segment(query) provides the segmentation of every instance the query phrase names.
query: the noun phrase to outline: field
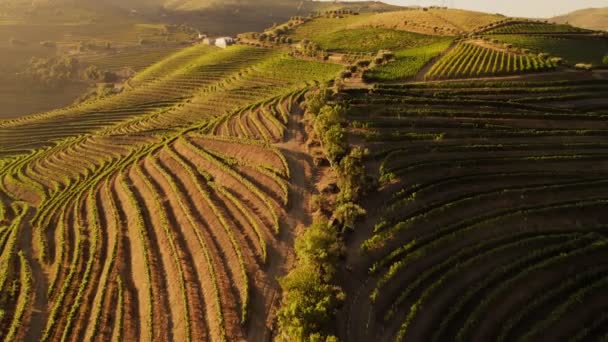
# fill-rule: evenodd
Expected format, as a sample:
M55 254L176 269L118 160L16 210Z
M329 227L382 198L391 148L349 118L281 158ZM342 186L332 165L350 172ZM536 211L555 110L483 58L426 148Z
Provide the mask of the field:
M430 341L596 340L607 335L605 287L608 281L608 255L606 233L606 146L602 141L606 133L607 81L571 82L467 82L380 86L372 92L351 91L345 99L350 107L349 116L351 140L370 150L367 169L381 181L379 192L365 201L369 216L349 239L347 263L352 269L344 273L348 305L337 317L342 317L342 337L349 341L389 340Z
M278 51L239 47L224 50L202 46L195 46L177 53L140 73L132 80L131 89L121 94L71 107L0 123L0 217L2 256L0 335L9 339L50 341L59 339L136 340L229 340L268 336L273 323L265 316L276 307L277 278L284 260L289 257L284 220L289 209L289 184L292 168L283 154L269 143L282 141L288 117L307 87L330 79L340 70L340 66L295 60Z
M408 9L408 10L378 13L362 13L358 15L346 15L336 18L321 16L296 27L288 33L289 37L296 41L307 40L317 43L322 48L330 51L345 52L349 51L360 52L376 52L382 49L400 50L428 45L446 40L445 36L456 35L462 33L471 32L475 29L503 19L502 17L494 15L481 15L476 12L457 10L451 10L435 9L424 11L417 9Z
M417 48L399 50L395 52L395 61L388 64L376 67L370 70L365 76L366 80L371 81L395 81L413 79L423 68L426 65L443 52L452 44L452 39L446 39L436 43Z
M385 49L396 50L401 49L412 48L431 44L440 40L436 37L403 31L376 28L372 29L350 29L336 32L329 34L314 34L310 36L305 36L301 35L296 31L295 37L299 38L306 37L310 40L320 45L323 49L334 52L363 52L374 53L380 50Z
M535 55L525 54L519 54L480 45L474 42L461 42L454 49L449 52L436 63L432 67L424 78L431 80L435 79L468 78L505 75L530 72L538 72L550 70L556 67L550 60L540 58Z
M544 52L558 57L562 57L567 63L572 65L580 63L586 63L596 65L601 65L603 57L608 53L608 39L603 38L581 38L563 37L541 36L519 35L497 35L490 36L502 43L511 44L514 46L531 50L538 53Z

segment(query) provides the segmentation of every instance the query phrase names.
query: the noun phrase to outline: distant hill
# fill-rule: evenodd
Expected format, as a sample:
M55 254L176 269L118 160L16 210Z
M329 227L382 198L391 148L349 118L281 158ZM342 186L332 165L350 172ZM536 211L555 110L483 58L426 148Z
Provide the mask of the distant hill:
M552 18L551 20L560 23L568 23L574 26L580 27L588 29L608 31L608 7L603 8L590 8L577 11L564 15Z

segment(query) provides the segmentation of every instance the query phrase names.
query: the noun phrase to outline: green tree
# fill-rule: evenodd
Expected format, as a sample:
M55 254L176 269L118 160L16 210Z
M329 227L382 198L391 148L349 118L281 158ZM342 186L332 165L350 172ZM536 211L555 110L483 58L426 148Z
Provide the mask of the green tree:
M281 339L285 341L331 341L332 336L325 333L329 328L342 297L341 291L336 287L323 282L315 269L309 266L302 266L293 270L285 277L281 279L280 284L284 292L283 303L277 314L281 333Z
M356 221L362 216L366 215L366 211L360 206L352 202L348 202L340 205L335 209L333 215L336 220L345 228L354 229Z
M295 248L297 259L296 265L291 272L279 281L283 291L283 300L277 315L281 335L278 340L289 341L317 341L332 342L338 340L330 333L337 310L344 299L344 294L339 287L331 284L340 258L344 252L344 246L338 235L338 232L325 221L319 221L314 224L296 239Z
M317 274L321 275L323 280L330 281L335 273L335 267L339 262L339 258L344 252L342 243L338 236L338 232L324 222L318 222L309 227L297 240L295 244L295 251L300 263L309 267L316 268Z

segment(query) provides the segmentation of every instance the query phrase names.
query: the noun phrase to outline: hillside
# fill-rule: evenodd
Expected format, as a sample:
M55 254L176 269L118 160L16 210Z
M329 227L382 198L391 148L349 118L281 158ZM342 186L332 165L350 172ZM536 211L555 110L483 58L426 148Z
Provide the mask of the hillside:
M608 7L604 8L593 8L580 10L564 15L555 17L550 19L551 21L559 23L567 23L579 27L595 30L601 30L608 31Z
M55 340L61 337L97 336L103 339L219 340L270 336L272 323L266 315L276 307L277 277L290 254L286 218L291 207L288 181L304 167L298 159L288 159L272 144L283 140L291 114L307 86L329 80L341 68L335 65L296 60L279 51L242 47L226 49L198 45L178 52L138 74L124 93L55 111L5 122L0 125L0 212L3 270L0 284L2 308L23 308L4 312L0 319L0 335L29 340ZM6 283L19 283L19 296L5 296ZM31 312L32 302L44 309Z
M200 1L125 2L120 6L57 0L66 6L59 10L48 1L11 0L0 12L0 110L0 341L364 341L604 341L608 335L608 179L608 69L603 60L608 53L608 35L567 25L446 8L397 8L374 2L285 3L238 1L222 7ZM200 39L198 27L215 36L246 27L233 44L221 48ZM85 88L94 88L75 102L69 101Z

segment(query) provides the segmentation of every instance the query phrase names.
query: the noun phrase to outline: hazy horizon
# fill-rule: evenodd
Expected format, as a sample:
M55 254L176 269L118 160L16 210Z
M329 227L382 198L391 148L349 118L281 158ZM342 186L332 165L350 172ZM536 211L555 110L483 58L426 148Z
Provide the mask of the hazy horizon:
M421 5L419 6L446 5L455 8L474 10L492 13L501 13L509 16L532 17L547 18L562 15L574 11L587 8L608 7L608 1L604 0L579 0L575 2L568 0L536 0L532 1L526 0L494 1L482 0L389 0L382 0L386 3L404 6Z

